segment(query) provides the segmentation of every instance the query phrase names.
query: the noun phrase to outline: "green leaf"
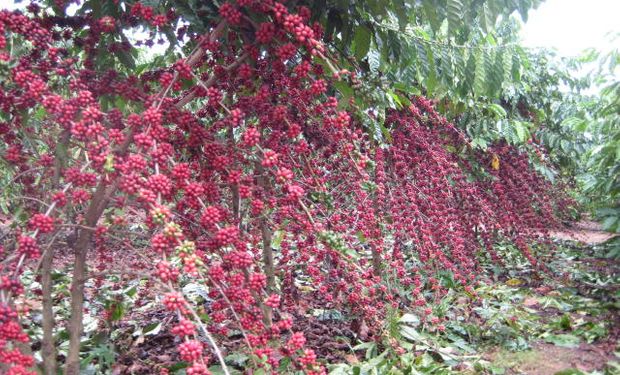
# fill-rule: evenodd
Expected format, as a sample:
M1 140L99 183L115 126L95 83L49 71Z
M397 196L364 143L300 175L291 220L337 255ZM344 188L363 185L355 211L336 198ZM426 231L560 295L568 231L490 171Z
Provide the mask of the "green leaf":
M286 371L290 365L292 361L290 357L286 357L280 361L280 364L279 369L280 373L286 373Z
M488 33L492 31L495 25L496 15L492 13L491 9L488 3L486 1L482 6L480 18L481 24L485 32Z
M152 323L146 326L143 330L143 334L146 335L154 335L158 334L161 331L162 325L161 321L156 323Z
M422 4L424 12L428 21L429 21L431 27L433 31L437 31L440 27L441 23L437 13L437 5L435 1L431 0L423 0Z
M177 362L177 363L173 365L168 368L171 372L176 372L182 369L184 369L188 367L190 365L186 362L182 361L181 362Z
M618 216L608 216L602 223L603 229L609 231L616 231L616 229L619 223L620 217Z
M375 49L371 49L367 55L367 59L369 66L371 72L376 73L379 71L380 65L380 54Z
M121 319L124 314L124 309L123 305L119 303L114 305L112 312L110 316L110 320L113 321L117 321Z
M519 0L519 3L517 9L520 14L523 21L523 22L527 22L528 18L528 12L532 5L530 1L531 0Z
M129 297L132 298L137 294L137 286L135 285L131 286L130 286L123 290L123 294L124 294Z
M244 366L245 364L249 359L249 358L246 354L240 353L234 353L229 355L225 357L226 362L240 367Z
M474 93L476 96L480 96L484 95L485 91L486 72L486 68L487 62L486 64L487 55L485 51L479 51L475 61L475 70L473 88Z
M503 107L498 104L492 103L487 106L487 109L491 111L496 117L497 118L501 119L506 117L508 115L507 114Z
M135 61L133 57L129 52L122 50L119 49L114 51L114 53L121 63L127 68L133 70L135 67Z
M280 249L280 247L281 243L285 236L286 232L285 232L281 230L276 230L273 235L272 238L272 247L275 249Z
M459 29L463 15L463 11L464 7L461 0L447 0L447 14L449 29L450 34L455 34L458 29Z
M419 325L420 324L420 320L418 316L409 313L405 313L399 320L400 323L403 323L414 327Z
M503 50L502 57L503 69L502 67L503 77L503 81L506 82L512 82L513 80L512 76L513 56L513 52L511 48L504 48Z
M571 117L564 119L561 124L564 127L570 128L575 130L577 131L584 132L587 128L588 123L583 119L576 117Z
M354 55L358 61L363 59L367 54L370 48L371 40L371 31L364 25L360 25L355 29L354 42Z
M401 329L400 332L403 337L413 342L419 342L423 340L423 338L417 330L407 325L401 325Z
M520 57L518 53L514 53L513 55L512 53L512 64L511 68L512 80L518 82L521 80L521 62Z
M585 375L583 372L576 369L567 369L565 370L559 371L554 373L554 375Z
M572 325L571 318L570 320L570 315L566 314L564 314L561 318L558 324L563 330L567 331L571 329Z
M342 98L346 101L353 96L354 92L353 88L352 88L344 81L337 81L332 85L339 91L342 96Z
M440 52L440 56L441 60L440 64L440 68L442 72L442 77L447 86L454 86L454 79L455 75L454 70L453 57L454 53L446 48L442 48ZM458 51L454 51L458 53Z
M519 142L523 143L527 141L529 138L529 132L526 123L519 121L515 121L514 124L516 134L518 138Z
M429 66L429 62L425 43L415 38L414 42L419 64L418 68L420 73L423 77L427 76L430 69Z
M569 348L574 348L579 346L580 341L579 337L569 334L561 334L557 335L550 335L545 338L546 342L554 344L554 345Z

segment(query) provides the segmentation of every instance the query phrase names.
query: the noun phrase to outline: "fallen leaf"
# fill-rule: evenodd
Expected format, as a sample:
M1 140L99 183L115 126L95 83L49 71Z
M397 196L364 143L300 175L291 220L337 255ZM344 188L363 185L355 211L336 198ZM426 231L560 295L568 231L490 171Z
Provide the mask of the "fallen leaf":
M496 170L499 170L500 166L500 160L497 154L493 154L491 163L491 167Z
M523 281L519 279L515 278L513 278L506 281L506 285L511 286L518 286L523 284Z

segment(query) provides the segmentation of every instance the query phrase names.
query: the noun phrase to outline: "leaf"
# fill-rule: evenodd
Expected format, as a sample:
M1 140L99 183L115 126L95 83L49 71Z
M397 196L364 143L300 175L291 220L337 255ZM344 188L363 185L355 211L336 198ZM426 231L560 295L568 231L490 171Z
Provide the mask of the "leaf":
M492 13L491 9L487 1L482 6L481 13L480 17L481 23L485 32L488 33L492 31L495 25L496 15Z
M225 359L227 363L230 363L236 366L242 367L247 362L249 358L246 354L240 353L235 353L228 355Z
M143 330L143 334L146 335L154 335L158 334L161 331L162 325L161 321L156 323L152 323L146 326Z
M559 326L565 331L571 330L572 324L570 317L570 315L566 314L564 314L558 323Z
M487 56L485 51L479 51L475 61L475 71L473 87L474 94L477 96L481 96L485 93L486 69L486 62Z
M121 63L127 68L131 70L135 69L135 60L133 56L128 52L120 49L114 51L114 53Z
M185 286L182 288L183 293L189 296L194 298L198 296L199 296L208 301L211 300L208 291L205 286L197 283L190 283Z
M613 232L616 231L616 227L619 223L620 219L620 216L609 216L602 222L602 226L604 230Z
M464 7L461 0L447 0L447 14L449 29L450 34L455 34L461 24L461 20L463 15L463 11L462 11Z
M503 67L502 71L503 73L503 81L506 82L512 82L513 80L512 74L513 58L513 52L511 48L504 48L502 55L502 59Z
M181 362L177 362L177 363L173 365L168 368L171 372L175 372L188 367L190 365L186 362L182 361Z
M527 22L528 18L528 11L531 7L532 5L530 1L531 0L519 0L519 3L517 9L522 18L523 22Z
M495 170L499 170L500 166L500 160L497 154L493 154L491 163L491 167ZM505 282L509 285L512 285L507 283L514 279L512 279ZM519 284L516 285L520 285L520 281L519 280Z
M416 52L418 57L419 68L421 68L420 73L423 77L427 77L429 70L429 61L427 51L425 43L417 39L414 42L416 48Z
M342 81L335 81L333 85L340 93L345 101L352 97L354 93L354 91L346 82Z
M575 117L571 117L564 119L561 124L563 127L567 127L573 129L577 131L584 132L587 128L588 122L583 119Z
M130 286L123 290L122 293L131 298L133 298L137 293L137 286L135 285L131 286Z
M376 73L379 71L380 65L380 54L375 49L371 49L367 55L367 59L369 66L371 72Z
M110 320L113 321L117 321L121 319L124 314L124 308L122 304L118 303L119 304L114 304L110 315Z
M523 280L521 280L517 278L512 278L506 281L506 285L514 287L516 286L520 286L520 285L524 284ZM499 161L498 162L499 164Z
M366 349L366 355L365 353L366 359L373 358L376 354L377 344L373 342L366 342L368 343L363 343L358 345L353 348L353 351L361 350Z
M214 375L221 375L230 374L230 372L224 371L224 370L221 365L214 365L209 367L209 372ZM265 373L263 369L259 369L256 371L254 371L254 374L257 375L259 374L264 375Z
M496 115L496 118L505 118L507 115L507 113L503 107L498 104L492 103L487 106L487 110L488 109Z
M402 325L401 328L400 332L403 337L413 342L418 342L423 341L423 338L417 330L407 325Z
M487 68L489 73L487 74L489 82L488 92L491 97L499 96L501 92L503 81L504 83L503 61L503 57L501 51L495 51L493 56L487 61L488 65Z
M453 59L452 60L453 53L446 48L442 48L440 52L440 56L441 60L440 65L440 69L442 72L442 77L445 83L449 86L454 86L454 76L455 78Z
M561 334L557 335L550 335L545 338L545 342L551 343L557 346L569 348L574 348L579 346L580 341L579 337L569 334Z
M285 236L285 232L281 230L276 230L273 235L272 238L272 248L276 249L280 249L280 247L281 243Z
M512 66L511 68L512 80L518 82L521 80L521 63L519 54L515 53L513 54L512 55Z
M518 138L519 142L523 143L526 142L529 137L529 132L526 123L519 121L515 121L514 124L515 131Z
M370 48L371 40L371 31L364 25L360 25L355 29L354 42L354 55L358 61L363 59L367 54Z
M565 370L559 371L554 373L554 375L585 375L583 372L576 369L567 369Z
M409 313L405 313L399 320L400 323L404 323L411 326L417 326L420 324L420 320L418 316Z
M441 23L437 13L437 5L434 1L430 0L423 0L422 4L423 8L426 18L429 22L433 31L437 31L440 27Z

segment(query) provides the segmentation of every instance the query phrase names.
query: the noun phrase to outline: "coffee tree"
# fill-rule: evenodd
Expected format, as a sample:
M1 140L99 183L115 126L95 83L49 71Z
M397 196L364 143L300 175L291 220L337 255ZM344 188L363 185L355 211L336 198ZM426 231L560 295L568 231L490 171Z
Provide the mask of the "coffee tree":
M238 349L250 357L248 368L270 372L302 371L309 374L325 374L323 363L297 326L296 304L302 296L314 298L327 308L340 308L379 336L387 308L413 309L439 329L444 327L429 307L448 290L438 279L438 273L450 271L458 287L473 293L481 257L503 262L492 246L497 241L512 240L533 266L540 266L529 246L534 239L542 237L568 203L561 192L532 170L526 154L502 141L481 152L464 133L435 111L432 99L400 92L400 105L387 110L382 123L373 108L361 109L354 97L345 98L337 88L361 86L364 72L345 68L341 56L324 41L325 30L308 7L273 1L240 0L221 4L210 12L196 13L196 22L183 10L196 4L174 3L175 11L139 2L87 1L75 15L66 15L69 4L58 0L47 6L30 5L26 11L0 11L1 85L0 127L3 173L9 175L11 200L5 204L13 219L9 232L3 237L0 288L0 362L7 374L31 374L38 365L45 374L80 373L86 281L115 273L115 256L131 253L132 260L122 272L147 277L160 305L172 319L166 329L179 338L175 347L189 374L208 374L213 363L230 373L220 348L232 330L242 332ZM73 254L68 350L59 358L54 308L52 268L62 242ZM17 302L25 292L20 277L26 269L39 274L42 321L40 363L36 361L21 323L30 313ZM151 30L154 40L165 34L172 43L166 59L174 55L177 43L181 57L164 64L136 67L134 47L124 33L140 25ZM191 280L206 288L211 303L206 306L189 300L181 287ZM301 289L300 279L310 286Z

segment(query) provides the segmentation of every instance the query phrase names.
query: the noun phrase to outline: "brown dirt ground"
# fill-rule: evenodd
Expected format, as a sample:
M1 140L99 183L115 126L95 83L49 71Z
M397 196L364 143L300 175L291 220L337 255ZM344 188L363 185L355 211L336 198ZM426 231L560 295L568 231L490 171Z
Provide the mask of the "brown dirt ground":
M590 372L601 369L611 359L610 354L593 345L583 344L576 348L567 348L545 343L536 343L530 351L513 353L509 352L499 351L491 354L490 359L497 364L507 368L507 375L515 374L540 375L553 375L563 370L574 369L585 372Z
M613 234L602 230L599 223L589 220L584 220L573 224L569 227L556 230L550 231L550 235L555 238L563 240L571 240L580 242L591 245L603 243L617 236L617 234Z
M581 343L579 347L573 348L566 348L542 342L534 343L531 350L524 352L511 352L499 350L488 353L485 357L496 365L507 369L506 375L553 375L564 370L575 369L586 373L603 369L608 361L617 360L613 353L620 326L617 318L607 316L602 318L609 318L613 321L610 334L610 340L603 340L594 344ZM555 239L576 241L589 245L595 245L603 243L618 235L603 231L599 223L589 220L584 220L573 224L569 227L550 231L550 235ZM535 298L528 298L524 303L532 308L536 308ZM540 312L543 316L545 311ZM606 262L604 266L609 266Z

